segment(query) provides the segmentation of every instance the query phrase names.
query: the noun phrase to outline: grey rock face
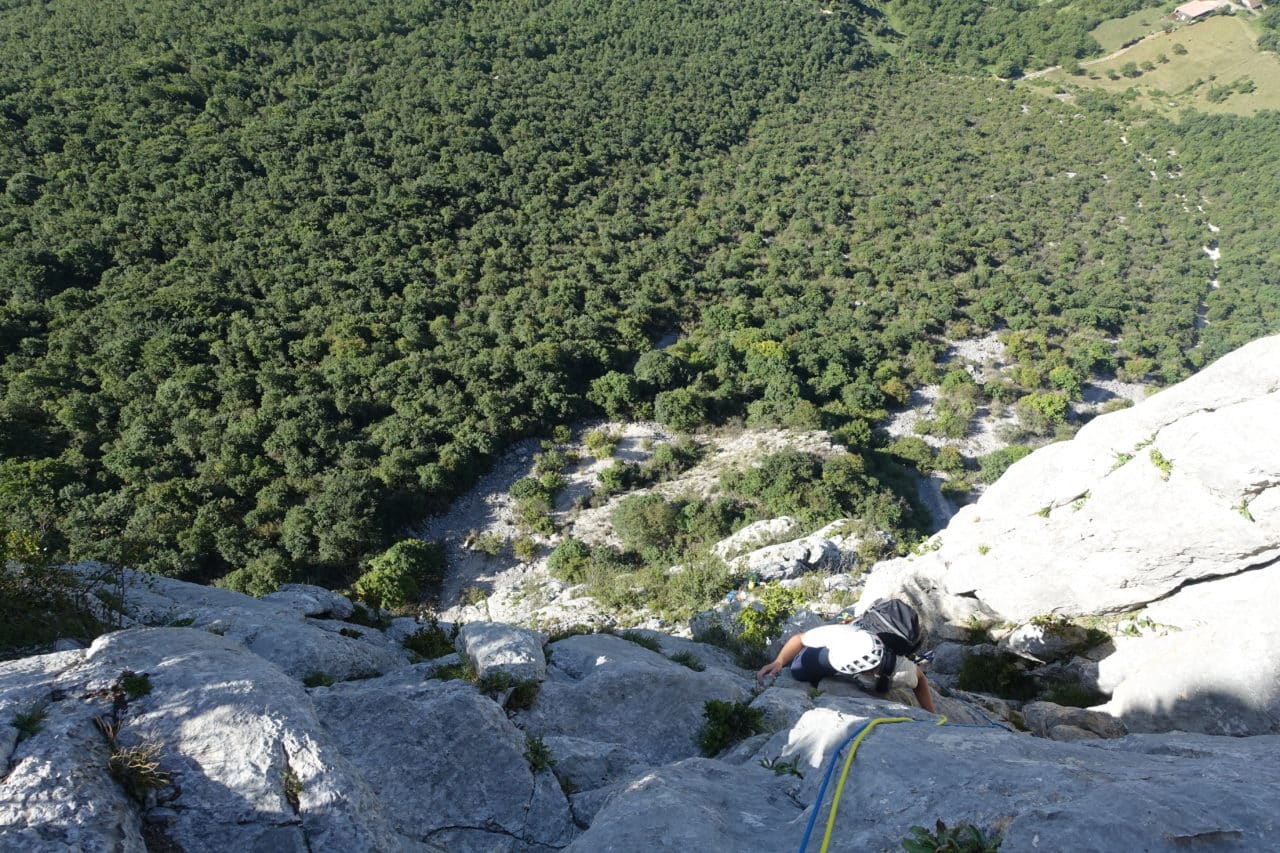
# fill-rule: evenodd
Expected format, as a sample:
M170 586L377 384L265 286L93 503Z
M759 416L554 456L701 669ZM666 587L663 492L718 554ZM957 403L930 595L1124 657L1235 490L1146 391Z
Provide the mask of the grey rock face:
M313 702L329 735L373 789L395 831L406 837L436 843L452 851L532 850L563 846L574 834L566 800L550 773L533 774L525 758L526 740L496 704L465 682L407 681L392 678L348 683L314 691Z
M1280 732L1280 646L1272 604L1280 594L1280 429L1280 336L1250 343L1176 386L1164 390L1132 408L1101 416L1084 426L1073 440L1046 446L1015 464L976 504L963 508L938 538L939 548L922 556L879 564L868 577L864 599L903 593L919 606L925 623L957 625L962 607L975 607L991 619L1022 622L1041 614L1103 617L1138 610L1139 637L1116 636L1114 653L1099 659L1097 686L1114 697L1107 707L1133 731L1189 730L1236 734ZM1023 652L1041 661L1058 653L1023 645Z
M336 619L347 619L354 613L354 607L350 600L322 587L304 584L284 584L275 592L262 597L260 601L283 604L306 616L313 617L328 617Z
M1280 746L1276 737L1261 737L1229 741L1225 750L1217 738L1182 736L1168 755L1157 742L1132 739L1069 744L1010 734L996 729L907 723L877 727L859 747L838 806L832 851L898 850L911 825L931 826L939 817L950 825L973 824L989 832L1001 829L1004 849L1140 850L1177 851L1195 843L1234 844L1241 849L1266 849L1277 822L1267 797L1280 780L1273 762L1258 775L1249 768ZM817 762L802 760L802 766L813 768L802 781L772 775L749 763L735 769L694 759L659 769L614 795L571 849L625 851L653 849L643 836L646 826L678 849L795 849L798 845L821 774L835 747L863 719L832 720L814 729ZM814 845L820 839L835 791L832 783L821 806ZM800 725L795 736L805 741Z
M1088 632L1078 626L1066 624L1055 624L1046 626L1029 623L1020 626L998 643L999 647L1029 660L1046 663L1062 660L1070 657L1088 643Z
M330 620L309 619L310 615L352 613L353 608L349 600L321 588L304 585L289 585L259 600L226 590L201 586L124 569L111 569L95 563L81 563L69 568L81 576L101 575L110 578L106 588L123 603L124 613L117 615L127 626L185 625L234 639L299 680L317 672L336 680L373 677L407 663L408 655L398 644L388 641L380 631Z
M1058 727L1070 727L1091 733L1094 737L1107 738L1115 738L1123 736L1128 733L1123 723L1108 714L1093 710L1060 706L1049 702L1032 702L1025 704L1021 710L1027 729L1039 736L1054 739L1064 739L1054 736L1053 731Z
M839 545L827 538L815 535L783 543L764 547L734 559L731 564L739 573L755 573L762 581L789 580L814 571L844 571L843 555Z
M574 636L552 644L548 677L531 709L517 714L515 720L528 732L546 737L573 737L621 746L639 755L652 766L698 754L695 736L702 723L705 702L710 699L736 701L748 698L750 681L745 673L733 675L713 667L699 673L633 643L608 635Z
M17 671L0 663L0 689L6 697L37 690L49 698L49 716L38 734L18 745L13 757L20 762L0 787L0 826L21 827L31 849L50 849L41 838L74 838L73 850L141 849L141 816L156 805L149 797L146 810L108 772L109 744L92 721L95 716L114 721L119 747L158 746L160 767L173 781L156 792L165 835L186 850L255 849L262 845L324 849L394 849L406 846L382 818L377 802L321 729L301 684L232 640L191 629L135 629L102 636L86 651L45 657L43 682L36 681L37 667ZM146 675L150 688L113 711L111 689L126 669ZM297 783L297 808L286 792Z
M537 633L512 626L489 622L472 622L463 626L459 635L459 642L462 652L471 662L477 674L482 677L497 671L505 672L516 680L542 680L546 675L546 664L542 649L542 637Z
M800 526L797 520L788 516L782 516L777 518L764 520L752 523L714 545L712 551L723 560L730 560L746 552L758 549L766 542L775 542L796 532Z

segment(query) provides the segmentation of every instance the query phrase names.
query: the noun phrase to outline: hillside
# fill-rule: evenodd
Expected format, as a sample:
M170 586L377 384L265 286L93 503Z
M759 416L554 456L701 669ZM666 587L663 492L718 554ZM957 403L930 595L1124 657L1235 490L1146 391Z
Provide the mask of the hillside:
M863 581L861 608L878 593L907 597L921 610L933 653L926 678L940 717L921 710L904 690L876 696L837 676L811 687L785 673L762 683L724 632L703 630L694 640L648 630L543 633L487 620L457 624L372 613L323 588L293 585L259 598L98 564L62 567L118 627L91 642L0 664L0 835L11 851L285 849L542 853L553 851L899 850L908 838L961 829L1005 850L1264 850L1273 834L1280 774L1273 759L1280 729L1280 639L1272 613L1280 579L1280 437L1265 427L1280 411L1280 336L1252 343L1133 408L1099 416L1073 439L1043 448L1022 460L913 559L878 564ZM785 585L753 590L726 624L742 640ZM766 635L775 651L784 636L823 621L801 598ZM840 559L806 579L834 582ZM714 620L735 611L726 603L704 617Z
M906 465L932 464L886 447L874 430L920 386L946 381L946 341L1001 332L1017 369L1006 381L970 388L960 376L939 433L963 434L979 403L1015 407L1028 443L1071 432L1066 413L1090 376L1170 383L1245 341L1280 328L1280 309L1269 271L1280 258L1271 144L1279 119L1189 115L1171 124L1101 92L1049 100L955 70L861 6L746 3L390 2L362 8L340 3L5 3L0 18L0 517L53 558L97 558L261 594L291 580L347 585L429 514L447 507L512 442L588 416L655 418L676 431L742 420L754 427L825 428L863 458L887 495ZM927 528L905 517L901 542Z

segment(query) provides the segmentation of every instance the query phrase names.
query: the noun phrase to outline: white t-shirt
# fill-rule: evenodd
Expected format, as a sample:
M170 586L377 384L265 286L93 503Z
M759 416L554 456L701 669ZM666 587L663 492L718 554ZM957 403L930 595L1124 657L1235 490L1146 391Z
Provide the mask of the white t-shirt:
M861 630L845 624L823 625L804 632L801 640L806 647L831 649L848 640L852 632L861 632ZM899 654L890 682L890 687L914 690L918 684L917 664L905 656ZM874 689L875 675L858 675L859 682L869 690Z

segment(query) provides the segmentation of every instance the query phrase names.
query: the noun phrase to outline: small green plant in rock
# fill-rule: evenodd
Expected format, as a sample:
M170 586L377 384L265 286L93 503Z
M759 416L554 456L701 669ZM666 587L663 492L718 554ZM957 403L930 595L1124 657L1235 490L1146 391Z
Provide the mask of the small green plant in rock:
M797 761L783 762L779 757L773 759L763 758L759 763L761 767L771 770L777 775L793 775L799 778L803 778L803 775L799 772Z
M806 694L810 700L814 700L823 695L825 691L816 687L811 687L806 690Z
M970 616L965 626L968 637L967 642L972 645L987 644L994 642L993 638L990 632L992 625L976 616Z
M32 737L40 731L43 722L47 716L47 705L43 703L38 703L17 714L13 719L12 726L18 730L17 743L21 742Z
M143 673L136 673L130 670L126 670L121 673L119 681L121 686L127 695L129 699L135 699L151 693L152 686L149 674Z
M307 674L303 679L304 687L310 688L331 686L334 682L334 679L326 673L318 671L314 671Z
M1149 452L1149 457L1151 461L1161 473L1161 479L1167 481L1171 475L1172 467L1172 461L1163 455L1158 449L1152 448Z
M300 809L300 797L303 787L301 781L293 769L290 767L285 770L282 777L283 792L287 801L296 814Z
M1119 452L1114 454L1115 460L1108 473L1113 472L1132 460L1134 454Z
M1242 517L1251 522L1255 521L1248 507L1248 500L1246 498L1241 500L1241 502L1233 507L1234 510L1239 513Z
M765 646L780 633L782 625L792 613L798 602L796 592L774 582L763 587L758 594L758 606L748 607L738 613L736 619L741 627L740 640L749 649L758 650L759 655L763 655Z
M661 642L654 636L633 630L626 630L614 634L623 639L650 650L658 653L662 652Z
M99 716L93 718L93 722L109 746L108 772L139 804L145 804L149 792L167 787L172 783L171 775L161 769L159 759L161 748L155 741L146 741L130 746L122 746L118 740L120 724L117 714L121 707L117 706L111 717Z
M431 677L443 681L456 680L475 681L476 675L469 661L465 659L459 663L440 666L435 669Z
M493 696L514 686L515 680L507 671L495 670L473 680L480 692Z
M541 736L534 737L526 734L526 748L524 756L530 768L535 774L551 768L556 764L555 760Z
M705 665L690 651L687 650L671 655L670 659L674 662L678 663L687 667L694 671L700 672L706 669Z
M959 689L990 694L1003 698L1024 701L1033 698L1037 692L1034 680L1028 675L1014 655L996 655L971 655L964 660L959 669L956 685Z
M358 625L384 630L390 625L390 617L385 615L378 609L369 607L359 602L353 602L353 612L345 621Z
M151 742L146 742L128 747L115 747L108 761L108 769L110 773L138 803L144 803L148 792L165 788L171 783L171 775L161 769L159 759L161 748L159 744Z
M455 651L454 641L441 627L436 617L433 615L428 617L424 625L413 634L404 639L403 646L410 651L428 660L445 656Z
M1047 505L1042 507L1038 510L1036 514L1040 517L1044 518L1048 518L1052 510L1052 505Z
M596 629L590 626L578 623L572 625L560 627L553 631L549 632L549 636L548 643L553 643L573 636L588 635L593 635L599 632Z
M704 722L697 735L697 743L704 756L713 757L731 745L763 731L764 710L751 707L748 701L732 702L712 699L704 704Z
M987 555L990 551L990 546L985 544L979 544L977 547L978 553L981 555Z
M949 828L940 818L936 823L935 830L931 832L920 826L910 826L908 837L902 840L902 847L909 853L994 853L1000 848L1001 840L997 835L989 837L971 823Z
M504 704L505 709L516 711L531 709L540 690L540 682L535 679L517 680L513 685Z

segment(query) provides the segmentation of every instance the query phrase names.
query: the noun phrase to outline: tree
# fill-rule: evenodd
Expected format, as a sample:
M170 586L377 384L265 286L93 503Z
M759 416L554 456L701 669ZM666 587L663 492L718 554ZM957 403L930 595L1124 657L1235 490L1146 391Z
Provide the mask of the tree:
M436 544L414 539L401 540L370 562L368 570L358 578L353 587L354 592L372 607L396 608L417 602L425 588L440 581L444 575L445 561L443 550Z

